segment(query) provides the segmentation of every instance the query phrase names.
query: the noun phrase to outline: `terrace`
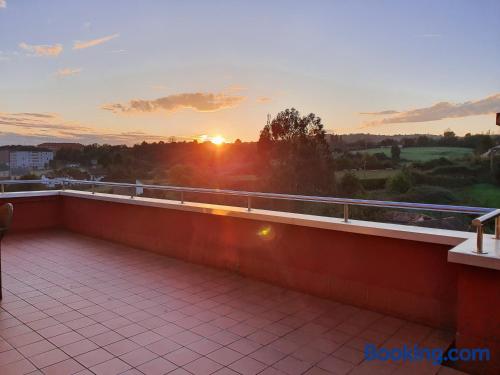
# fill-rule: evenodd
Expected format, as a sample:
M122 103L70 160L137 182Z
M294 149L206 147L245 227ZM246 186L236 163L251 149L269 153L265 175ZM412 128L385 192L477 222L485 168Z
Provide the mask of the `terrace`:
M484 222L495 219L498 231L498 211L461 207L461 211L484 216L474 221L478 234L473 233L351 220L348 207L358 204L383 204L379 202L335 201L346 208L342 219L254 209L251 204L256 197L244 194L245 208L188 202L182 196L179 201L71 190L66 182L64 189L0 194L0 203L11 202L16 206L12 230L1 245L4 297L0 305L0 374L258 374L459 374L463 371L475 374L498 374L500 367L500 241L483 231ZM365 360L363 351L367 342L390 350L404 345L447 349L485 347L491 350L491 361L460 361L449 368L446 363Z

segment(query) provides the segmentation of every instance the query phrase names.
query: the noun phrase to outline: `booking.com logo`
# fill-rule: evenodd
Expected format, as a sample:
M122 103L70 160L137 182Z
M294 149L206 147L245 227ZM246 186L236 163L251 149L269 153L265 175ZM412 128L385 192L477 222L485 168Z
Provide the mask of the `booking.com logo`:
M487 348L459 348L452 348L445 353L442 349L438 348L419 347L418 345L411 346L403 345L402 347L390 348L378 348L373 344L366 344L364 352L366 361L378 360L385 361L407 361L411 362L418 361L432 361L433 364L440 364L446 361L490 361L490 350Z

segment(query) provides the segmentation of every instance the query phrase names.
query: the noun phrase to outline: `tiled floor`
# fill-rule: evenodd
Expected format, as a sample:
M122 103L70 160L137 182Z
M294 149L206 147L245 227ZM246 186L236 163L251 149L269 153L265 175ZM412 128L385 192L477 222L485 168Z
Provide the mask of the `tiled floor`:
M0 374L93 374L102 375L125 374L348 374L459 374L450 369L424 363L409 365L398 363L365 362L362 351L366 341L388 347L409 343L436 346L447 346L452 338L446 333L362 309L317 298L238 276L231 273L187 263L127 247L65 232L41 232L6 236L2 250L4 298L0 305Z

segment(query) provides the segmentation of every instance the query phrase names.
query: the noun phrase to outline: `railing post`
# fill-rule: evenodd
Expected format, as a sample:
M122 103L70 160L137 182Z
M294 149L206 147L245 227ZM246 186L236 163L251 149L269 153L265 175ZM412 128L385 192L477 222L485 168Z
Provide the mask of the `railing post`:
M95 194L95 184L92 184L92 194Z
M247 209L250 213L251 210L251 196L248 196Z
M349 222L349 207L346 203L344 206L344 222Z
M500 240L500 216L497 216L495 219L495 239Z
M130 198L133 199L135 195L136 191L136 187L134 187L136 186L132 187L132 192Z
M483 233L484 229L482 224L479 224L477 227L477 247L475 252L478 254L485 254L485 252L483 252Z
M184 193L185 192L181 191L181 204L184 204Z
M4 184L1 184L1 193L4 193L5 191L5 189Z

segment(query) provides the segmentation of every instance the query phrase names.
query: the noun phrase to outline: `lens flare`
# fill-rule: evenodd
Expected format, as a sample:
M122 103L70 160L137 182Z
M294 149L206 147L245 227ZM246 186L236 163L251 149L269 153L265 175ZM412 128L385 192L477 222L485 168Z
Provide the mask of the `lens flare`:
M258 229L257 234L261 239L266 240L270 240L274 239L275 236L275 232L271 226L265 226Z

